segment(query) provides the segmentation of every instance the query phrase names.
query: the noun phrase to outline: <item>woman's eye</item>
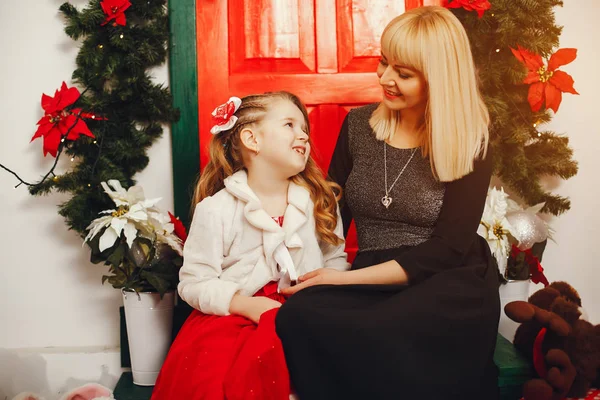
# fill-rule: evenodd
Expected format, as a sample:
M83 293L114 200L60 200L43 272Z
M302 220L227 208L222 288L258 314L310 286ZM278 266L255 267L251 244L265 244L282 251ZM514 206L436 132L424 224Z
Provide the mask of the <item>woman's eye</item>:
M384 66L387 66L388 65L386 61L382 58L380 58L379 61L380 64Z
M293 128L293 123L291 122L289 122L285 124L285 126L289 126L289 127Z

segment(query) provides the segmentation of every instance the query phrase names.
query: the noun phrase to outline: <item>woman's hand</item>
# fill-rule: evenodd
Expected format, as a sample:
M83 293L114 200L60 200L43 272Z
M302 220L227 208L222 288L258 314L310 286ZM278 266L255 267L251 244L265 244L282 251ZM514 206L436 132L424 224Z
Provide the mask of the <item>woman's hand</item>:
M299 277L299 283L297 285L287 288L281 290L281 293L285 295L291 295L309 286L330 284L337 285L346 284L347 282L346 276L347 272L340 271L330 268L321 268Z
M374 265L356 270L344 271L340 271L330 268L321 268L299 277L300 283L292 287L281 290L282 294L287 295L291 295L307 287L315 285L327 285L374 284L396 284L406 285L409 281L406 272L394 259L383 263Z
M253 297L249 297L236 294L233 298L230 305L230 313L242 316L258 324L260 318L263 313L272 309L281 307L282 303L267 297L261 296Z

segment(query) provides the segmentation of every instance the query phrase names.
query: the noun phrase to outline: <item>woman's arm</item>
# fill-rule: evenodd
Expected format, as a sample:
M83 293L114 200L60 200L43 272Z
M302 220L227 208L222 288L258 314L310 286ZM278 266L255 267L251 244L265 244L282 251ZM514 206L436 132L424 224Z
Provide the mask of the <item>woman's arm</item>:
M395 261L391 260L383 263L351 271L340 271L329 268L321 268L303 275L299 279L300 284L287 288L281 290L284 295L291 295L309 286L330 284L335 285L366 284L406 284L408 280L407 276L403 268Z
M345 243L343 242L338 245L334 245L321 241L320 242L320 249L323 255L323 260L324 264L323 267L328 268L332 268L339 271L346 271L350 269L350 265L347 261L347 254L345 251ZM337 209L337 224L334 232L340 239L344 239L343 232L343 224L340 216L339 207Z
M493 168L493 157L489 149L487 156L484 160L475 161L473 172L457 180L447 183L442 207L433 233L430 239L414 247L394 259L402 267L408 276L409 283L414 284L422 281L440 272L460 266L464 263L464 259L477 237L477 229L480 223L486 199Z
M430 239L408 250L393 260L357 270L344 272L319 269L300 277L301 283L285 291L285 294L291 294L308 286L319 284L416 284L439 272L461 265L464 258L477 236L477 230L483 211L493 167L492 156L489 151L486 159L476 161L473 172L455 181L447 183L442 207L436 226Z
M348 130L348 114L344 120L337 139L336 145L330 163L328 173L328 178L342 187L342 197L340 201L340 213L343 225L343 235L346 236L352 220L352 214L345 200L344 189L349 175L352 170L353 164L350 149Z

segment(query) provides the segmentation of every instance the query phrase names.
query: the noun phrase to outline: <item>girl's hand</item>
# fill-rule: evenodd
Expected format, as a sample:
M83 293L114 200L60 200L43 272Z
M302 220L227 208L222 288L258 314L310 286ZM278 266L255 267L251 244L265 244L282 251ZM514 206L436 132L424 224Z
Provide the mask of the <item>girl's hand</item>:
M236 294L232 300L230 306L230 312L233 314L239 315L249 319L258 325L258 323L262 314L267 311L272 309L281 307L282 303L264 296L249 297Z
M285 295L291 295L309 286L330 284L337 285L347 284L346 272L339 271L331 268L321 268L299 277L299 284L288 288L282 289L281 293Z
M248 309L248 314L246 317L253 321L254 323L258 324L260 318L263 313L272 309L281 307L282 304L279 302L270 298L261 296L252 297Z

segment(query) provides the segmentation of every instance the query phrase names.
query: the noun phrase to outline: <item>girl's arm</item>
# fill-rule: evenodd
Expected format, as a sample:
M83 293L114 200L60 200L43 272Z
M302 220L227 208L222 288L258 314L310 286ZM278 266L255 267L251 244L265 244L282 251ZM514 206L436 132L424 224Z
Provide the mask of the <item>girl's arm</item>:
M180 282L178 288L179 293L183 300L203 313L223 316L231 314L241 315L257 323L262 313L270 309L280 307L281 303L266 297L249 297L238 294L239 287L237 283L219 279L222 272L223 252L223 224L221 216L222 205L216 203L215 199L209 197L205 199L196 206L189 234L184 247L184 263L180 271Z
M281 303L268 297L261 296L253 297L244 296L236 293L231 300L229 310L231 314L240 315L258 324L261 315L265 312L272 309L281 307Z
M223 315L230 315L230 303L239 288L237 283L219 279L222 272L224 237L220 205L215 202L214 198L208 197L196 206L189 233L183 252L184 262L179 274L180 282L178 286L178 291L182 299L196 309L206 314Z

